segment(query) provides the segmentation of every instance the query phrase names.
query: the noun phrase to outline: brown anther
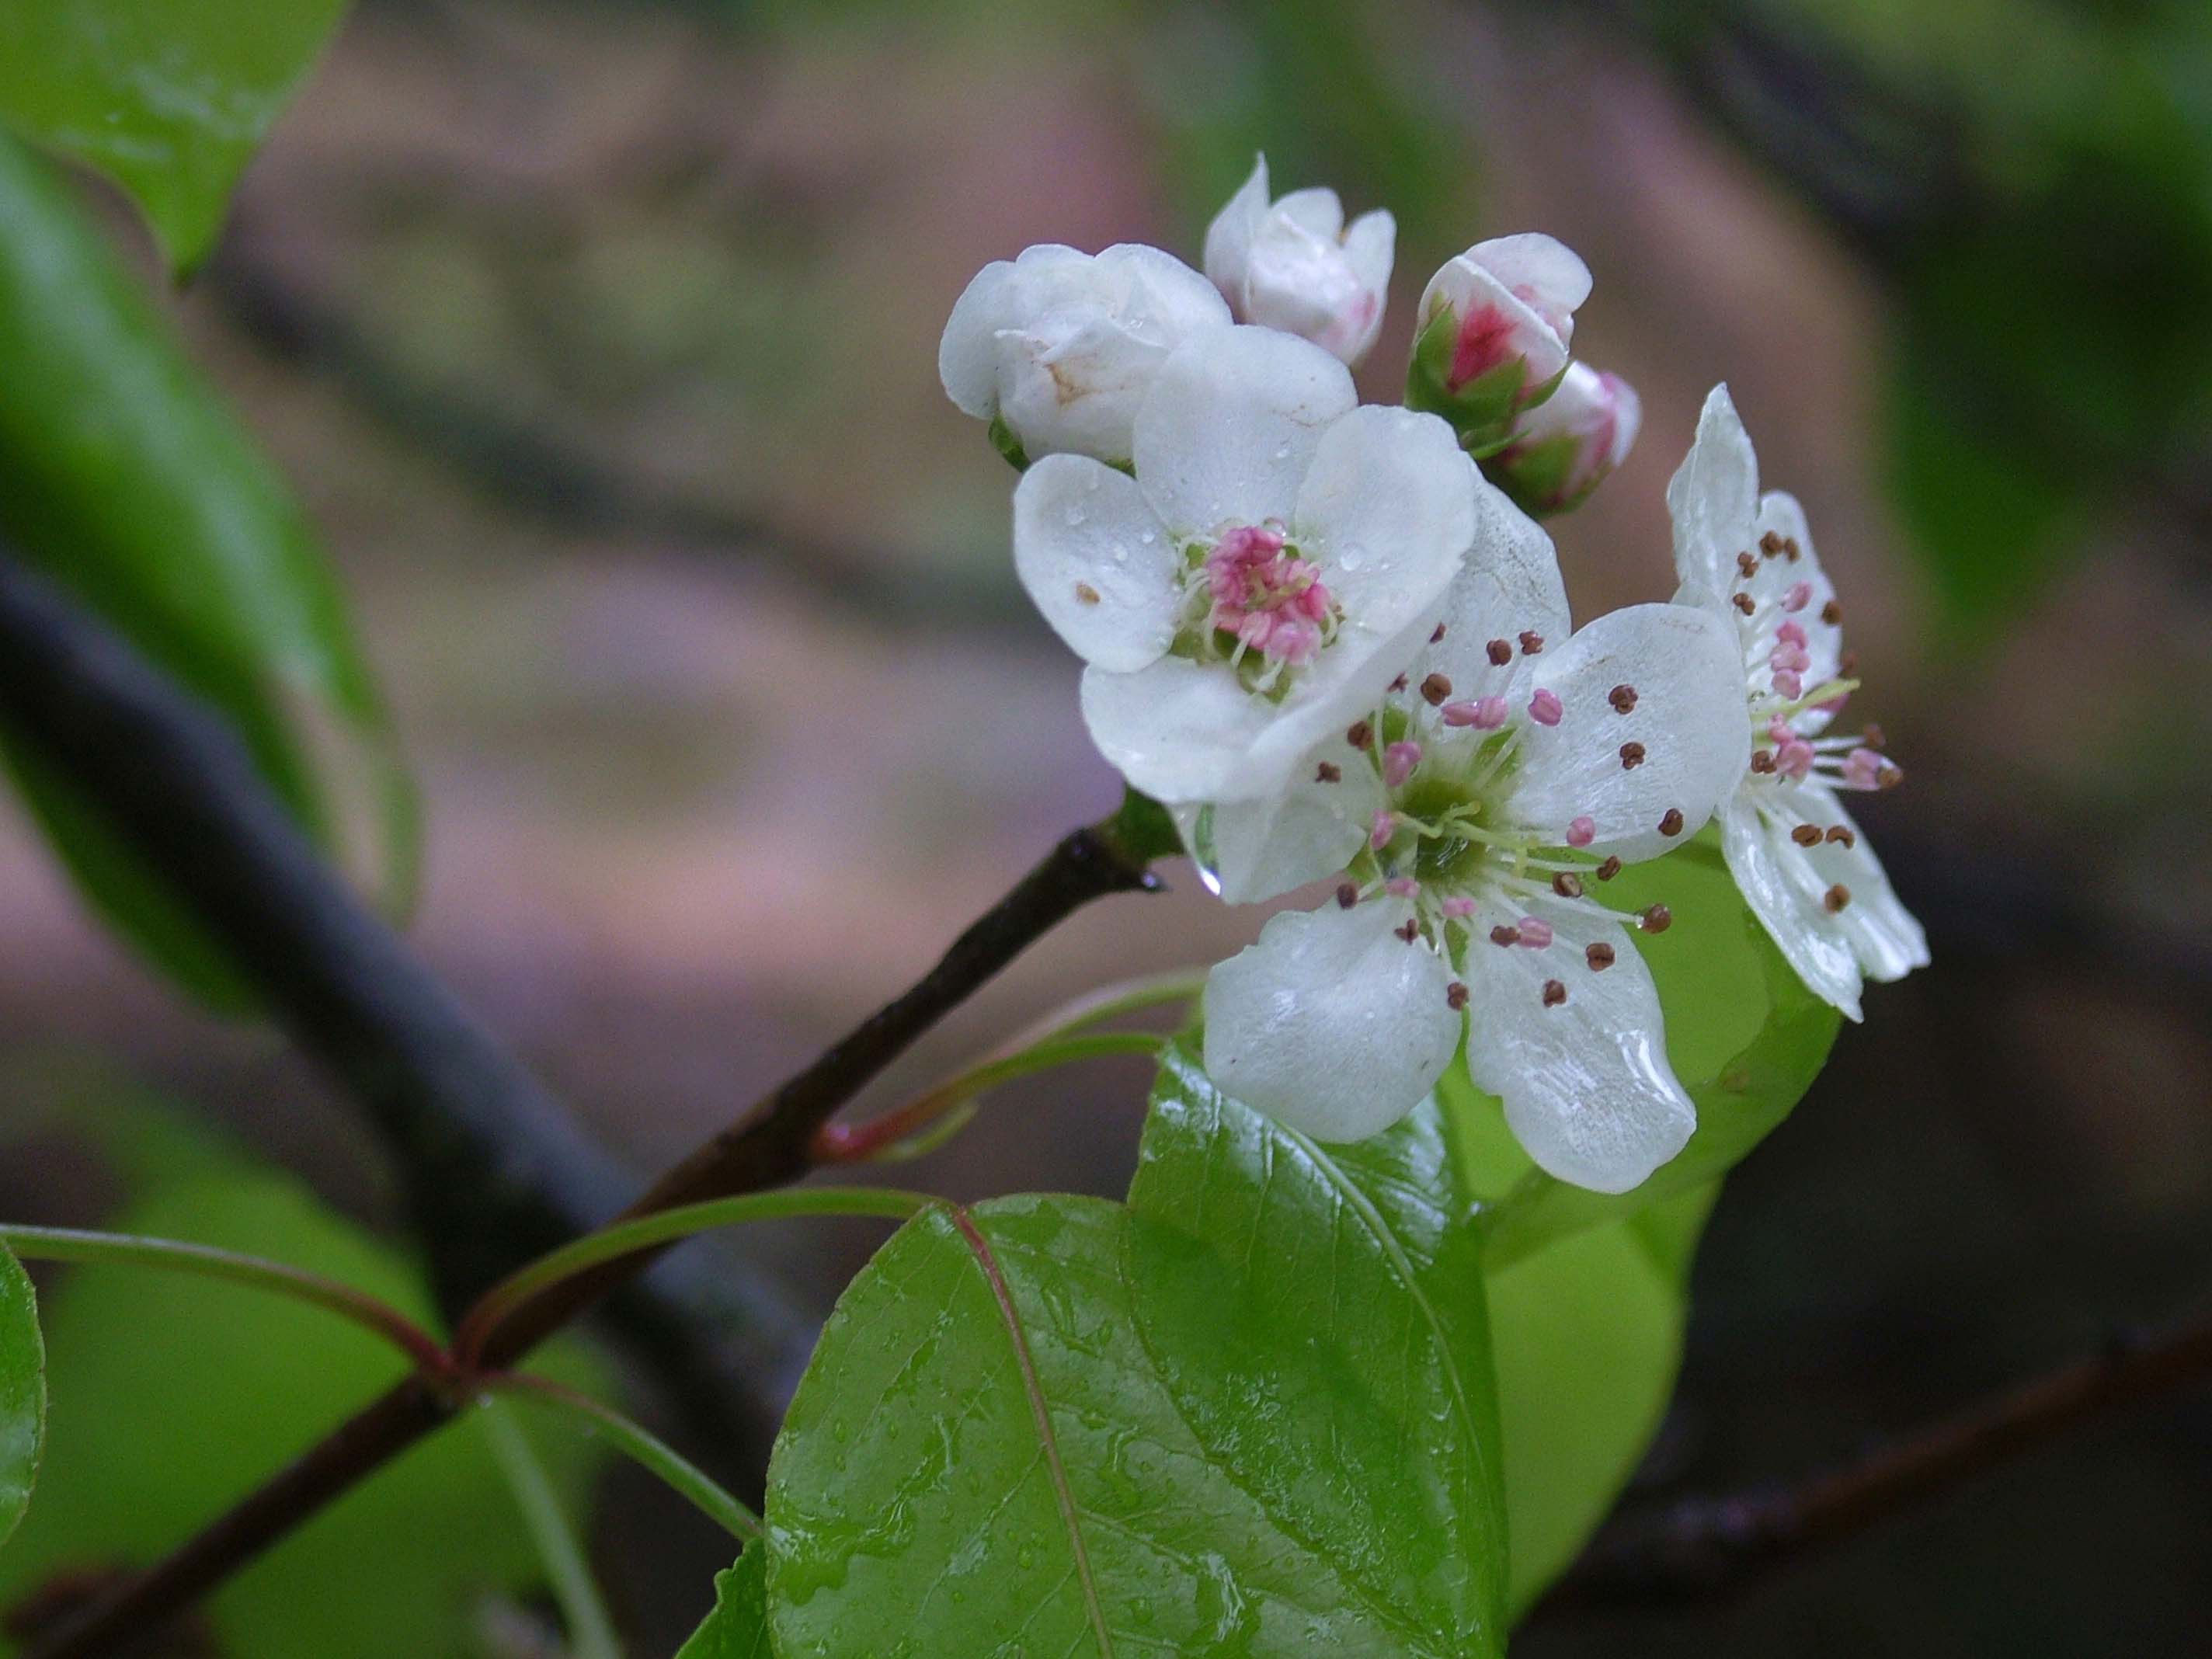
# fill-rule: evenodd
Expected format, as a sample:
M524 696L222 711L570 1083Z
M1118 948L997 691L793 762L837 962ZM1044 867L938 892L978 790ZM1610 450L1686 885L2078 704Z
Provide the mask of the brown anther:
M1905 775L1902 769L1891 763L1884 761L1876 772L1876 787L1881 790L1891 789L1904 782Z
M1616 856L1609 856L1598 865L1594 873L1598 880L1608 882L1616 877L1622 867L1622 861Z
M1754 575L1758 568L1758 559L1749 551L1740 551L1736 556L1736 563L1741 575L1747 579Z
M1533 655L1542 652L1545 642L1542 635L1532 630L1523 630L1517 636L1522 653L1525 655Z
M1661 835L1671 837L1679 835L1684 828L1685 821L1682 812L1678 808L1669 808L1660 820L1657 828Z
M1446 999L1448 1007L1455 1012L1462 1011L1466 1007L1469 999L1468 988L1463 982L1454 981L1447 986Z
M1637 707L1638 695L1632 685L1624 683L1613 686L1607 694L1607 702L1618 714L1626 715Z
M1510 947L1518 944L1520 937L1518 929L1513 926L1502 924L1492 927L1489 935L1492 943L1501 947Z
M1619 752L1620 762L1624 769L1632 769L1643 763L1646 757L1645 746L1639 742L1631 741L1621 744Z
M1357 884L1346 880L1336 888L1334 895L1337 902L1341 908L1349 909L1356 907L1359 896Z
M1419 926L1417 920L1410 918L1401 927L1392 930L1395 934L1409 945L1419 937Z
M1586 963L1591 971L1601 971L1613 964L1616 959L1615 948L1610 944L1599 941L1589 944L1585 948Z
M1801 823L1791 830L1791 839L1798 846L1807 848L1819 845L1822 839L1822 832L1818 827L1809 823Z
M1853 651L1844 651L1839 657L1838 672L1846 678L1856 675L1858 664L1858 655Z
M1747 617L1752 616L1756 611L1756 605L1748 593L1738 591L1732 598L1731 603L1741 614Z
M1101 602L1101 596L1096 588L1086 582L1078 582L1075 586L1075 594L1080 603L1085 605L1096 605Z
M1346 729L1346 740L1352 748L1364 750L1369 747L1372 738L1372 729L1369 723L1363 720L1355 722Z
M1795 562L1800 559L1802 549L1796 539L1791 537L1784 537L1782 544L1784 555L1789 562Z
M1826 833L1825 839L1828 842L1840 844L1848 849L1856 846L1856 834L1849 825L1838 823L1829 827Z
M1886 747L1887 741L1885 731L1877 724L1869 722L1862 732L1860 740L1863 746L1878 750Z
M1441 642L1445 637L1447 625L1440 622L1432 633L1430 638L1430 643L1434 644Z
M1662 903L1655 903L1639 914L1639 922L1643 931L1653 933L1663 933L1672 923L1672 914L1668 907Z
M1341 769L1335 763L1325 761L1318 763L1315 781L1324 783L1335 783L1341 781Z
M1832 598L1823 605L1820 613L1820 620L1827 625L1835 626L1839 624L1842 617L1842 609L1838 600Z
M1512 658L1512 647L1509 642L1502 639L1494 639L1487 642L1486 648L1489 661L1494 665L1505 665Z
M1419 688L1422 697L1432 707L1439 706L1450 697L1452 690L1452 684L1449 678L1440 672L1432 672L1425 678Z
M1390 683L1388 690L1393 692L1402 692L1407 690L1408 684L1408 675L1401 674Z
M1851 896L1848 889L1840 883L1830 887L1823 896L1823 903L1826 909L1832 914L1840 913L1849 903Z
M1784 538L1776 532L1770 530L1761 535L1759 544L1760 553L1770 559L1782 551L1784 545Z
M1564 898L1574 899L1582 897L1584 890L1583 884L1577 876L1569 872L1554 872L1551 881L1551 886L1555 894Z
M1553 1007L1562 1005L1567 999L1567 991L1562 981L1554 979L1545 981L1542 990L1542 1005L1547 1007Z
M1764 748L1753 750L1749 763L1752 773L1762 775L1771 775L1776 771L1778 764L1774 750Z

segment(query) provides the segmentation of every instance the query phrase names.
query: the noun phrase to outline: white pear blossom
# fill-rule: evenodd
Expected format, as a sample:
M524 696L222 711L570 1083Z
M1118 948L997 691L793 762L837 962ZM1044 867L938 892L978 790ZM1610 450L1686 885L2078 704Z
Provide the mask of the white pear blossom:
M1808 988L1856 1021L1863 978L1893 981L1930 960L1922 928L1898 900L1877 859L1843 805L1838 791L1881 789L1901 781L1901 772L1881 755L1878 729L1845 737L1825 733L1856 683L1841 642L1841 608L1816 556L1800 503L1784 491L1759 492L1756 456L1724 385L1707 397L1693 446L1668 489L1680 588L1676 598L1729 623L1737 641L1753 746L1741 778L1720 811L1725 858L1748 904Z
M1003 447L1010 440L1023 461L1053 453L1075 453L1121 465L1131 460L1133 416L1160 366L1184 342L1231 324L1229 308L1210 282L1171 256L1149 246L1124 243L1092 256L1059 244L1030 246L1012 261L994 261L974 278L953 307L939 348L939 375L950 399L966 414L990 422Z
M1574 312L1588 299L1592 285L1588 267L1571 249L1548 235L1531 232L1480 242L1438 269L1424 291L1417 316L1417 343L1409 385L1409 402L1449 416L1479 453L1504 442L1511 415L1547 396L1568 364Z
M1087 664L1080 694L1086 726L1102 753L1138 788L1165 803L1249 799L1277 790L1309 747L1372 703L1430 634L1474 533L1479 477L1443 422L1401 409L1358 407L1348 371L1321 347L1274 330L1237 325L1182 347L1161 366L1133 421L1134 477L1085 456L1049 456L1030 468L1015 492L1013 545L1018 575L1048 622Z
M1489 471L1526 510L1541 516L1567 511L1580 504L1628 456L1640 427L1640 401L1632 386L1620 376L1571 362L1552 396L1515 416L1508 445L1488 465Z
M1385 210L1369 211L1346 226L1341 202L1334 190L1312 188L1294 191L1270 204L1267 160L1261 155L1249 179L1207 228L1203 266L1241 321L1278 329L1313 341L1349 365L1357 365L1371 348L1381 327L1395 249L1395 220Z
M1749 746L1733 633L1710 613L1652 604L1611 613L1573 635L1549 538L1486 485L1477 544L1425 650L1375 708L1308 751L1293 788L1267 800L1218 804L1180 815L1196 855L1226 897L1255 900L1335 873L1334 897L1316 912L1277 915L1250 948L1212 970L1204 997L1206 1066L1224 1090L1325 1140L1376 1133L1419 1104L1464 1039L1470 1078L1501 1098L1509 1125L1538 1164L1559 1178L1603 1192L1627 1190L1680 1151L1695 1126L1694 1109L1669 1067L1655 984L1630 933L1668 925L1663 905L1631 917L1599 905L1589 894L1627 863L1656 856L1695 834L1745 769Z

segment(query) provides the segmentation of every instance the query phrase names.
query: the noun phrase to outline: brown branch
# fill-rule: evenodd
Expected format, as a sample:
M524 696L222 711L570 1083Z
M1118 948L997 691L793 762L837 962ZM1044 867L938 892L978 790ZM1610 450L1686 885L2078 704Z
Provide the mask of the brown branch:
M1716 1598L1738 1593L1779 1568L1871 1529L2049 1443L2096 1413L2212 1376L2212 1318L2156 1338L2116 1340L2105 1351L1986 1401L1869 1455L1792 1487L1763 1486L1718 1498L1693 1498L1607 1527L1541 1603L1545 1610L1649 1606Z

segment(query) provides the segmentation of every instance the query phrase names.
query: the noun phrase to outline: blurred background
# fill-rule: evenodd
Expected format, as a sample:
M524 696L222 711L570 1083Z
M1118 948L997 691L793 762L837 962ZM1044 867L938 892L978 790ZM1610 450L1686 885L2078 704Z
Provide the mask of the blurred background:
M339 566L426 798L426 881L414 936L441 971L631 1165L662 1166L907 981L1060 834L1118 799L1076 715L1075 665L1022 603L1007 562L1008 470L936 384L938 332L968 276L1030 242L1156 241L1195 263L1204 224L1265 147L1278 191L1321 183L1399 217L1397 279L1364 392L1394 402L1422 283L1480 237L1540 228L1578 249L1596 275L1577 352L1638 386L1646 422L1628 465L1555 532L1578 615L1671 590L1664 490L1709 384L1729 381L1771 485L1798 494L1849 609L1865 691L1910 781L1864 814L1937 965L1872 997L1811 1097L1728 1183L1698 1261L1680 1392L1630 1501L1791 1477L2111 1338L2212 1302L2212 12L2196 0L1752 0L1517 3L723 3L692 0L363 0L251 170L214 258L173 303L181 330L304 496ZM2203 1655L2212 1643L2212 1400L2202 1390L2112 1417L1902 1523L1717 1605L1643 1613L1540 1611L1516 1655ZM0 1211L29 1221L96 1220L117 1178L51 1126L161 1098L238 1135L374 1227L392 1220L391 1186L361 1125L273 1035L192 1012L84 915L27 819L0 815ZM888 1103L1098 980L1213 960L1255 931L1178 867L1169 897L1100 904L1059 931L928 1041L871 1099ZM1120 1194L1133 1160L1142 1072L1118 1061L1006 1091L975 1129L904 1177L962 1197L1037 1186ZM646 1652L667 1650L696 1620L726 1547L667 1501L614 1474L594 1547ZM789 1330L762 1346L771 1389L878 1234L812 1224L746 1239Z

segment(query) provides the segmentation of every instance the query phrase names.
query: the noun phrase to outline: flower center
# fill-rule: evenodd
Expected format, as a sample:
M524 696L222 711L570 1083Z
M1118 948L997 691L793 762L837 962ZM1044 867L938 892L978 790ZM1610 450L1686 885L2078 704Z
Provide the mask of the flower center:
M1321 579L1321 568L1288 541L1283 526L1271 522L1231 526L1211 544L1194 543L1186 549L1186 621L1174 649L1194 659L1226 661L1237 668L1249 689L1271 694L1287 689L1287 672L1308 665L1334 636L1342 618L1341 609Z

